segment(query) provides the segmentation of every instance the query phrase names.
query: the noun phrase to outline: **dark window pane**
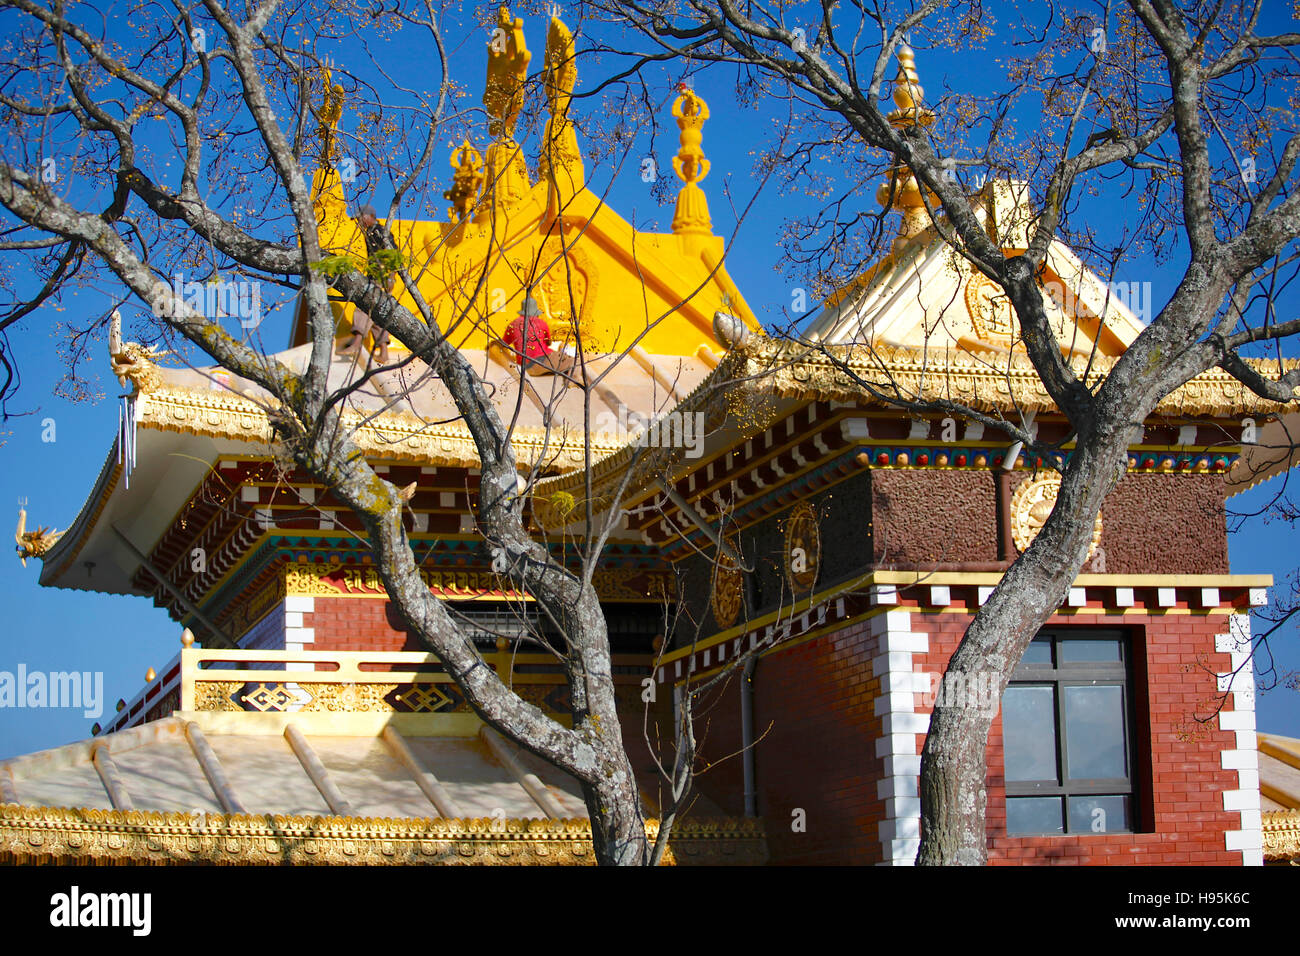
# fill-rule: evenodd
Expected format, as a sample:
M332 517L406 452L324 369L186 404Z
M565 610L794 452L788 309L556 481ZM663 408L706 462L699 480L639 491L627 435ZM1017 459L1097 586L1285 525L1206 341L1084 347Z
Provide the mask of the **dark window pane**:
M1010 781L1058 781L1055 718L1054 688L1050 686L1025 685L1010 685L1003 696L1003 729L1005 764L1005 780Z
M1036 639L1030 643L1022 660L1022 665L1039 666L1046 666L1050 667L1053 663L1052 648L1052 643L1050 639Z
M1065 686L1065 731L1069 777L1073 780L1090 779L1118 779L1127 777L1123 712L1123 688L1117 685Z
M1122 661L1120 639L1072 639L1060 641L1059 654L1062 664L1073 663L1118 663Z
M1106 832L1120 832L1129 830L1128 809L1129 800L1127 796L1119 795L1072 797L1068 800L1069 812L1069 828L1071 833Z
M1007 799L1007 834L1048 833L1063 833L1061 797L1013 797Z

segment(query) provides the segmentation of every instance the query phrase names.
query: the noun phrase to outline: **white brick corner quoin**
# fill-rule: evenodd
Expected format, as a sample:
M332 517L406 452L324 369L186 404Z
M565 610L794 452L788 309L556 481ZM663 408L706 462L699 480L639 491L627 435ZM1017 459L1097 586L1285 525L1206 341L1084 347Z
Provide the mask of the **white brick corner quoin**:
M1226 850L1241 852L1243 866L1263 866L1263 848L1255 708L1255 686L1251 653L1251 629L1249 613L1236 613L1229 618L1229 632L1215 636L1215 651L1231 655L1231 671L1218 675L1218 691L1231 693L1233 711L1219 711L1218 722L1221 730L1235 732L1236 749L1221 751L1222 769L1237 771L1238 789L1223 791L1224 810L1240 814L1240 828L1225 832Z
M913 654L928 652L928 635L911 630L912 612L893 608L870 618L871 635L877 638L877 654L872 660L873 676L880 678L881 689L874 706L876 715L882 718L882 733L875 746L877 756L883 759L884 773L877 785L878 796L885 801L885 814L879 826L879 837L883 851L882 865L913 865L920 846L920 805L919 790L920 758L916 736L928 733L929 715L917 712L915 695L931 691L933 674L913 672ZM898 600L894 588L877 586L873 590L873 604L892 605Z
M314 628L310 626L310 617L314 610L314 596L287 596L284 602L284 650L289 651L303 651L312 649L308 646L315 643ZM295 666L298 670L315 670L315 664L309 663Z

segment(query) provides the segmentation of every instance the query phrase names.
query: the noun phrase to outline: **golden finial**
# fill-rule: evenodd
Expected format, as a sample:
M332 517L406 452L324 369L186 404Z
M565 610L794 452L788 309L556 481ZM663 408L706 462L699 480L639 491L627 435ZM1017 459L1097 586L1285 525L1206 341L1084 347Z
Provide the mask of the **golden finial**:
M915 54L911 47L905 43L899 46L897 53L899 69L895 79L893 98L897 108L888 114L887 119L896 130L917 125L928 127L935 122L935 114L923 105L924 91L919 82L919 75L916 69Z
M683 182L688 184L697 183L705 178L710 168L710 162L704 156L702 149L702 126L710 115L707 103L682 83L679 87L680 94L673 104L672 113L679 128L679 151L673 162L674 168Z
M188 649L193 646L195 639L193 632L189 628L185 628L182 633L181 638L181 643L183 647Z
M530 187L522 152L512 136L523 103L527 69L531 55L526 46L522 18L512 19L508 6L499 7L497 25L488 44L489 53L483 102L489 117L489 132L494 141L487 150L485 180L494 183L495 200L507 210L524 198ZM479 218L487 217L488 211L485 207Z
M673 232L679 234L711 234L711 221L705 196L698 183L706 177L711 165L702 150L702 126L709 117L709 110L706 102L683 83L679 87L680 94L673 104L672 113L679 128L679 150L673 161L673 167L684 184L679 194L672 226Z
M333 76L328 66L322 64L321 71L322 87L324 91L321 107L312 110L318 121L318 136L321 142L321 164L328 165L337 155L337 128L341 119L345 95L343 87L339 84L331 82Z
M935 113L923 105L924 91L920 84L913 50L905 43L898 48L897 55L899 66L894 85L893 99L897 107L887 115L887 119L893 128L900 130L918 126L927 128L935 122ZM896 244L905 241L925 228L929 221L920 187L910 169L901 161L891 165L889 179L877 190L877 200L883 205L888 204L903 213L903 221ZM938 201L931 197L932 203Z
M155 668L149 667L146 672L145 677L146 683L150 683L155 679L156 675Z
M482 156L466 139L461 147L453 151L450 162L454 170L453 183L450 189L444 191L443 197L453 203L453 207L448 210L450 221L456 223L464 221L477 200L485 179Z
M555 169L557 184L568 187L561 192L571 191L584 179L582 161L573 125L568 116L573 91L577 77L575 44L571 32L557 16L550 19L545 56L545 89L550 117L545 128L539 167L542 178L550 178L551 170ZM568 183L559 182L561 172L566 175Z

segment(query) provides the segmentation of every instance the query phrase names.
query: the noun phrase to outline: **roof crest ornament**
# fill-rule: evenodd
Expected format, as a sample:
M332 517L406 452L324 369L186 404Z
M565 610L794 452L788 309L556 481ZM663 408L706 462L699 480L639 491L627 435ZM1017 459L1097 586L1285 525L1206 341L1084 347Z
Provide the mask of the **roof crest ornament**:
M156 360L172 353L154 346L144 346L135 342L122 342L120 311L115 309L111 315L109 338L109 355L112 372L123 387L130 381L134 386L134 394L153 391L162 385L162 375Z
M45 527L38 527L33 531L26 531L27 514L25 508L27 502L25 498L19 501L19 510L17 527L15 535L17 555L25 568L27 557L44 558L62 536L63 532Z
M531 55L527 48L521 18L512 19L507 5L499 7L497 24L489 41L487 72L483 101L489 118L489 133L493 140L486 153L486 180L497 204L507 211L525 198L530 187L522 150L514 138L514 130L524 102L524 87ZM485 203L476 220L487 219L492 212Z
M449 162L455 171L451 188L443 192L443 197L454 204L448 211L449 219L452 223L464 222L475 204L482 190L485 180L485 175L482 156L466 138L460 148L454 149Z
M673 161L673 167L684 184L678 196L672 226L674 234L701 235L712 235L712 226L706 197L698 183L707 176L711 165L702 150L702 126L710 115L707 103L683 82L679 86L679 95L671 108L679 129L679 150Z
M896 248L925 229L930 221L920 186L910 168L899 159L890 166L889 178L877 190L877 202L899 210L904 215L899 235L894 244ZM897 51L899 68L894 82L893 99L897 107L885 117L895 130L932 126L936 118L934 112L923 105L924 91L920 84L913 49L906 43L901 43ZM928 197L932 205L938 201L931 193Z
M539 167L542 178L549 179L551 170L555 171L555 185L560 188L562 202L573 194L581 185L585 178L582 159L569 109L577 77L576 51L572 33L558 16L553 16L549 24L545 57L545 89L549 116L545 129Z

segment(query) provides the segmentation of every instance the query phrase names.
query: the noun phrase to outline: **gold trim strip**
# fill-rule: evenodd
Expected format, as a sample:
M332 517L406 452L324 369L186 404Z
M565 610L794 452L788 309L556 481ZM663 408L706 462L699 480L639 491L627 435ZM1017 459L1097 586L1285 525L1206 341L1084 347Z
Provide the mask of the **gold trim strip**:
M1285 811L1266 811L1262 813L1263 851L1265 860L1279 862L1283 861L1300 862L1300 810L1287 810Z
M372 865L441 864L517 865L526 864L577 865L594 863L588 820L392 818L155 812L36 807L0 805L0 863L115 863L317 864ZM676 823L665 862L757 864L766 861L766 837L761 820L727 819ZM658 835L658 820L649 820L646 827L650 839Z

